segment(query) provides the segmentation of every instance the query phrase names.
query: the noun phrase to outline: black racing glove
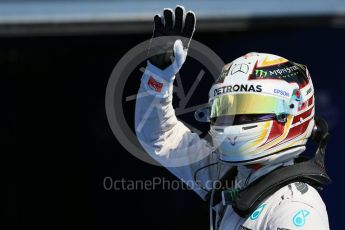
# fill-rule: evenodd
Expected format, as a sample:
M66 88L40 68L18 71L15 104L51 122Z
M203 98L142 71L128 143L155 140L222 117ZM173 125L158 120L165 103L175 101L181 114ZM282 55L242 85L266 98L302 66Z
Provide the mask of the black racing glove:
M155 15L154 20L154 28L153 35L149 49L148 53L149 61L151 64L157 67L162 70L165 69L173 64L175 65L174 70L172 74L176 74L182 66L186 58L189 44L194 32L196 20L194 12L190 11L185 14L185 9L181 6L177 6L174 12L171 8L164 9L163 15L165 16L161 17L160 15Z

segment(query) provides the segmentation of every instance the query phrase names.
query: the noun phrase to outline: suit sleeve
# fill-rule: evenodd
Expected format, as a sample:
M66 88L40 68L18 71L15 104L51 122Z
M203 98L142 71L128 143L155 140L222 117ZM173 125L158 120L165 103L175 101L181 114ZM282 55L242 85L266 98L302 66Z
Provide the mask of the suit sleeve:
M182 122L176 118L172 103L173 79L168 81L162 76L157 75L152 71L153 65L146 68L141 80L141 84L136 101L135 118L135 123L136 133L139 141L147 153L165 167L176 176L193 188L197 194L204 198L207 192L200 188L199 184L208 185L217 178L217 172L216 167L212 166L206 168L198 173L198 177L199 183L194 180L194 174L197 169L216 162L216 158L213 153L215 149L205 140L200 138L197 134L190 131ZM221 173L227 169L223 169Z
M273 213L269 221L268 225L268 229L272 230L283 229L313 230L327 230L329 229L327 213L325 210L317 208L302 202L292 201L278 207Z

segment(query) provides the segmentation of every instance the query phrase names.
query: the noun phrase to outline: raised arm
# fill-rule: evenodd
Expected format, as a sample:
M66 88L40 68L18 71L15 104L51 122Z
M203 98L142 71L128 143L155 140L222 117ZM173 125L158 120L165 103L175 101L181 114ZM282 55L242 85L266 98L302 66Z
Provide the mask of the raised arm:
M183 7L177 6L175 12L170 9L165 9L163 18L157 14L154 18L154 32L149 52L149 58L146 69L141 80L141 84L137 98L135 116L136 133L139 140L143 147L150 155L182 180L189 184L193 183L194 189L202 198L207 193L194 184L194 174L196 170L202 167L216 162L213 152L212 146L205 140L201 139L197 134L193 133L181 122L176 118L172 103L172 97L174 76L178 73L186 58L189 44L195 29L195 14L189 10L186 15ZM205 183L216 178L217 169L211 166L198 174L198 179Z

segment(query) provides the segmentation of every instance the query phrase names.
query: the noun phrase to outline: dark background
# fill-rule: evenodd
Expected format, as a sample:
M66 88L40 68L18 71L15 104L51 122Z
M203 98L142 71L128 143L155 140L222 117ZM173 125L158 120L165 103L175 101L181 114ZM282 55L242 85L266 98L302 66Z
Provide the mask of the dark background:
M208 207L192 191L163 191L159 189L154 191L106 191L103 187L103 179L108 176L114 179L140 180L159 176L171 180L175 179L165 169L142 162L131 155L120 145L110 130L105 111L105 91L110 74L117 61L133 46L149 38L150 34L130 34L126 35L19 37L0 38L0 58L1 94L4 106L2 111L5 131L2 143L10 160L6 172L5 186L7 194L5 214L6 220L6 229L26 229L33 228L58 229L135 229L139 227L143 229L208 229ZM330 125L331 136L326 159L327 169L334 182L320 193L326 204L332 229L343 229L342 222L345 189L343 162L345 158L342 147L344 125L342 121L344 91L345 63L345 28L315 27L263 28L246 31L214 33L196 33L194 38L211 48L226 62L252 51L273 53L307 65L311 73L316 91L317 102L316 113L327 119ZM193 69L195 63L189 59L180 74ZM139 78L132 80L129 89L134 92L138 89ZM133 114L133 105L128 104L124 109L127 114ZM197 91L203 98L209 88L205 87ZM129 122L134 120L128 116Z

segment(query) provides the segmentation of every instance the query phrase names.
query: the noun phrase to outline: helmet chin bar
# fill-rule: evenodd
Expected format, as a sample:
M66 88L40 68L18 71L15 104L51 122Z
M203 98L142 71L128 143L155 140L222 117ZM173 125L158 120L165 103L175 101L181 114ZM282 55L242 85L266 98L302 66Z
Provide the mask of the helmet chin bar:
M217 150L218 157L218 161L222 164L237 166L242 165L263 164L261 165L275 164L285 162L291 159L297 158L300 154L306 150L306 148L303 144L302 146L296 146L280 151L268 155L263 157L250 160L240 161L230 161L226 160L226 156L222 156ZM328 126L327 122L323 119L319 117L315 116L315 127L311 135L310 139L319 144L314 157L314 161L321 167L324 168L325 152L329 135L328 130Z
M296 146L277 152L270 154L266 156L250 160L240 161L235 161L237 162L232 161L228 161L222 157L220 153L217 152L218 156L218 159L219 163L229 165L235 166L242 165L250 165L254 164L269 165L281 163L285 162L292 159L297 158L300 154L306 150L306 148L303 144L303 146Z

